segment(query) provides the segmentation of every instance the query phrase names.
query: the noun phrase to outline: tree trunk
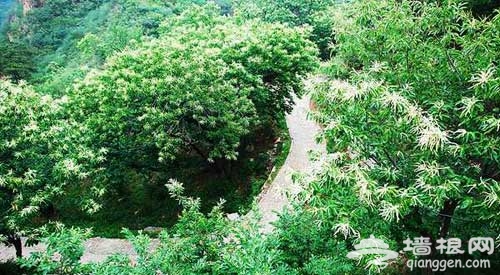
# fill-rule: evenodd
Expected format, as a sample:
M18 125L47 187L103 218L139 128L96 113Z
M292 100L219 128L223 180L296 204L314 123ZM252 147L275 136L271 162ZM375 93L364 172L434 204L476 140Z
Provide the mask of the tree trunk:
M18 258L22 258L22 242L21 238L17 235L10 235L8 238L8 243L12 244L14 247L16 251L16 255Z
M18 258L22 258L22 242L20 237L16 237L16 238L13 243L16 250L16 255Z
M439 234L439 238L445 238L448 234L450 227L453 215L455 210L458 205L458 202L454 200L447 200L442 210L439 215L441 216L441 226Z

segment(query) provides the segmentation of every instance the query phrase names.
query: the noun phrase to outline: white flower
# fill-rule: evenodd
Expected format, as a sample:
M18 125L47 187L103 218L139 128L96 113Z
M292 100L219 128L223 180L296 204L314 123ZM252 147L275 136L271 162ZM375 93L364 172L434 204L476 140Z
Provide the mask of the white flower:
M346 154L343 152L334 152L336 153L331 153L326 156L328 162L331 163L336 163L344 159Z
M403 110L407 108L410 104L408 103L407 99L398 93L394 92L385 92L380 99L383 105L386 106L390 107L393 111Z
M17 140L13 139L9 141L5 141L5 146L8 148L14 148L16 147L18 143Z
M476 87L485 85L486 84L490 81L493 76L495 72L495 68L493 67L489 67L487 70L483 71L480 72L476 74L471 78L470 82L475 84L471 87L471 89Z
M449 143L448 136L447 132L442 130L438 127L434 125L428 125L421 129L419 133L418 141L419 147L426 148L432 151L436 151L443 147L445 144Z
M359 82L359 86L360 94L363 95L369 93L377 89L382 86L382 82L378 81L364 81L360 83Z
M425 182L425 181L423 177L418 177L416 180L416 182L415 187L425 192L428 192L433 189L433 187Z
M26 207L21 210L20 213L21 217L25 217L37 212L39 209L39 207L37 206L31 206L33 205Z
M461 112L460 116L463 117L469 115L476 104L477 103L481 101L477 99L473 96L474 97L464 97L460 102L461 105L462 103L462 107L458 108Z
M343 235L345 239L346 239L351 236L354 236L358 238L360 235L360 233L358 231L351 227L349 223L338 223L340 224L336 224L333 228L334 232L335 237L336 236L339 234Z
M500 204L500 195L499 197L500 191L500 187L497 187L499 186L494 184L490 185L488 183L487 187L488 191L482 193L485 195L485 199L483 203L483 204L489 206L487 207L491 207L495 205L496 204Z
M36 121L30 121L30 123L24 127L24 131L28 132L31 131L35 131L39 129L39 128Z
M381 198L387 194L394 195L398 194L398 192L397 187L386 184L384 186L377 188L376 193L379 198Z
M382 62L376 61L374 63L373 61L371 68L368 70L371 72L376 72L374 73L380 72L386 69L387 67L387 66L386 62Z
M407 107L406 112L409 119L419 118L422 117L422 110L418 107L411 104L410 103Z
M325 129L326 130L331 130L335 129L341 125L340 120L336 119L332 119L328 124Z
M52 255L51 260L56 262L60 262L62 258L61 254L57 252L56 252Z
M48 105L52 103L53 103L52 98L50 95L43 95L40 99L40 103L43 105Z
M178 196L183 194L184 190L183 184L178 181L175 179L169 179L168 184L166 184L166 186L169 192L173 195Z
M383 201L381 207L379 211L381 216L386 220L390 222L392 222L395 218L397 223L398 221L399 223L400 215L400 206L396 205L394 205L385 201Z
M72 160L70 159L68 159L63 161L63 165L65 169L68 173L75 173L79 171L81 167Z
M365 176L363 173L359 172L356 180L356 185L358 193L358 195L362 201L363 201L370 206L373 206L372 191L370 188L370 182Z
M94 200L93 199L89 199L84 202L84 206L83 207L86 212L86 213L91 214L98 212L102 207L102 205L98 203Z
M354 88L344 90L343 93L343 100L348 100L346 101L357 99L362 97L365 93L365 91L359 88L353 87Z
M467 130L463 129L459 129L457 130L453 133L457 136L454 137L458 138L462 138L463 137L468 133Z
M434 177L439 175L439 171L443 169L443 168L438 165L440 164L434 163L423 162L418 164L415 170L419 175L423 174L430 177Z
M334 101L338 99L343 100L344 100L356 97L358 93L357 88L346 81L338 80L332 80L330 83L330 89L333 93L329 94L330 99Z

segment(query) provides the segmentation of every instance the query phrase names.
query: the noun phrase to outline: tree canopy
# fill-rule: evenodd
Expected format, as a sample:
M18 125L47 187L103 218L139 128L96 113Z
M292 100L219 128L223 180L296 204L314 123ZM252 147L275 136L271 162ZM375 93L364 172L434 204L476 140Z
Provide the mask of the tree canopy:
M332 155L324 174L311 184L315 195L307 202L321 221L331 221L331 227L342 228L350 236L374 234L389 236L400 243L409 236L420 235L431 238L432 242L448 236L455 236L465 239L475 236L488 236L496 238L498 233L499 187L499 104L500 94L497 69L498 53L498 29L500 21L498 15L488 20L478 20L459 2L450 1L443 3L404 1L360 1L346 7L335 19L336 59L328 69L332 76L319 85L314 97L319 110L314 117L326 127L322 138L327 141ZM351 204L345 204L344 191L358 196Z
M49 218L45 210L50 206L53 198L62 195L67 185L77 183L83 184L91 177L97 180L99 163L103 161L103 151L93 151L83 146L85 137L81 133L85 130L77 127L75 122L61 116L67 98L54 99L50 96L41 96L24 83L17 85L5 80L0 80L0 110L3 115L0 118L1 131L0 136L0 189L2 218L0 222L0 233L11 241L16 239L20 236L30 236L38 230ZM85 199L85 194L81 194L80 200L75 206L92 212L97 210L93 198L101 192L95 184L89 191Z
M218 15L212 10L197 8L167 22L162 28L163 35L159 38L122 52L109 59L103 70L93 72L74 87L71 97L71 116L94 130L93 144L106 147L114 151L129 151L139 147L154 147L158 152L159 161L174 160L179 153L193 151L209 161L216 159L236 159L238 147L242 138L262 122L275 119L279 114L290 110L293 96L302 94L302 76L314 67L316 60L314 47L307 39L307 31L298 29L292 29L281 25L263 24L258 21L239 23Z
M41 236L48 250L17 261L23 267L36 274L408 274L407 261L417 259L454 260L453 255L440 255L434 248L426 258L404 250L404 239L424 236L435 246L440 239L457 238L464 244L472 237L490 237L500 242L500 76L499 72L500 18L494 1L458 1L362 0L333 5L333 1L238 1L231 7L221 0L216 6L205 1L144 2L130 1L115 5L83 0L80 12L89 15L112 8L127 10L125 18L113 17L112 23L101 25L75 39L46 41L34 35L47 52L70 42L77 73L61 63L48 75L62 85L48 85L40 78L32 86L21 80L29 73L22 68L16 83L0 79L0 229L1 241L19 244L19 235ZM177 223L157 235L157 249L150 249L152 237L124 229L123 234L133 245L138 257L132 262L128 255L115 255L100 263L81 264L83 241L91 235L88 230L51 223L50 205L59 198L76 204L79 209L92 213L100 209L99 199L116 186L147 182L163 186L166 180L157 173L165 169L181 175L180 169L200 169L199 160L218 169L239 158L244 140L281 119L283 114L292 110L294 98L304 93L304 78L309 75L312 86L310 118L322 126L318 141L326 143L328 152L312 175L293 175L293 180L304 188L281 215L274 231L264 236L259 231L259 214L251 210L243 220L232 221L225 217L223 200L208 212L180 181L169 179L165 190L181 205ZM359 241L372 235L383 239L399 256L384 269L371 256L352 261L346 257ZM477 252L459 259L489 259L494 267L489 270L473 270L483 274L496 274L500 256ZM152 171L142 179L125 179L134 169ZM55 16L52 9L46 18L66 20L67 16ZM318 45L325 62L318 67ZM65 0L58 0L45 7L53 9ZM80 57L89 62L87 68L81 68ZM33 12L44 19L46 10ZM67 10L62 15L81 13ZM186 159L193 162L186 166L181 162ZM129 21L137 11L137 21ZM57 74L69 70L71 76ZM69 192L74 185L78 193Z

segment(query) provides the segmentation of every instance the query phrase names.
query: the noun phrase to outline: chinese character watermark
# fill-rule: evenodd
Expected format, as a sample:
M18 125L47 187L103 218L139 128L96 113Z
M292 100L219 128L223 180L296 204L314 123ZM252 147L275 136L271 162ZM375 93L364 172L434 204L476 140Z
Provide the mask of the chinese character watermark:
M440 238L433 243L431 239L427 237L418 237L411 239L409 238L402 242L406 245L402 250L410 252L418 259L410 259L406 263L412 272L414 268L430 268L434 271L443 271L447 268L490 268L490 261L486 259L464 260L459 259L455 260L419 259L422 256L429 256L437 253L443 255L461 255L466 253L466 249L462 244L462 240L458 238L447 238L449 239ZM367 239L362 239L358 245L354 245L355 251L348 252L347 257L351 259L360 259L366 255L380 255L367 263L382 268L388 267L389 261L396 259L398 257L398 253L389 249L389 246L383 240L377 239L372 235ZM468 240L467 251L469 254L478 253L493 255L495 248L495 242L493 238L479 237L475 237Z
M403 243L407 246L402 250L406 251L410 251L416 256L426 256L431 255L432 249L432 243L430 238L422 237L417 237L412 240L408 238ZM461 239L456 238L452 238L446 239L441 238L436 241L437 246L435 247L437 252L441 254L452 255L456 255L463 254L466 252L460 248L462 248L462 243ZM471 238L468 243L468 253L471 254L475 252L486 253L490 255L494 253L495 243L493 238L488 238L479 237L475 238Z

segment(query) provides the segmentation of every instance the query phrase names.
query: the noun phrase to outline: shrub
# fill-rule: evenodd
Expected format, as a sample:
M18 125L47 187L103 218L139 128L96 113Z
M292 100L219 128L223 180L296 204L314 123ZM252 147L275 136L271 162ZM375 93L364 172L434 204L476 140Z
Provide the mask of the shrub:
M499 190L499 150L498 127L500 84L496 65L498 58L500 15L487 20L478 20L458 1L448 1L441 3L422 1L359 1L345 7L335 24L336 48L337 57L330 72L339 72L318 86L318 91L313 97L320 110L314 116L325 128L322 136L332 154L326 170L311 185L313 195L309 205L320 221L330 221L332 227L352 228L365 237L374 233L385 236L400 243L408 237L429 236L432 242L451 235L465 240L474 236L489 236L495 238L498 231ZM347 197L338 195L340 188L357 196L357 203L338 204ZM339 215L350 210L355 211L347 217ZM366 212L358 212L365 207Z

